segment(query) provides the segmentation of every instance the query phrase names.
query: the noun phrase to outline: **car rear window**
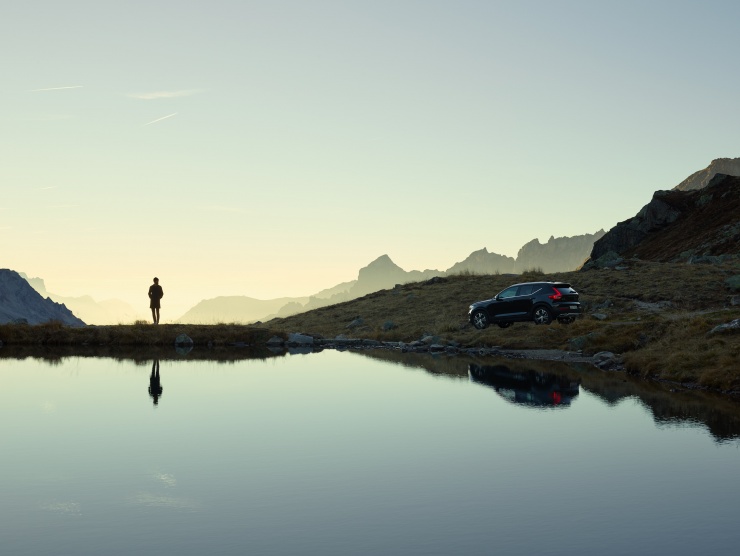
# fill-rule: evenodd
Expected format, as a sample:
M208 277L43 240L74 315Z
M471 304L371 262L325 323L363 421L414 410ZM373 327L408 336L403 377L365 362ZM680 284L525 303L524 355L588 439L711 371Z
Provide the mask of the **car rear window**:
M563 295L575 293L575 290L572 289L570 285L558 285L554 287Z

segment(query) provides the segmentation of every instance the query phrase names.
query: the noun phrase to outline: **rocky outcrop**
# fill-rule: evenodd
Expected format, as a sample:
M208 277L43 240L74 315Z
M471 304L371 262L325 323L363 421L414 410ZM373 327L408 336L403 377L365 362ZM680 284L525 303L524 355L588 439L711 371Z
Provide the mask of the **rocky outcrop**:
M723 174L733 176L740 176L740 158L720 158L712 161L708 167L694 173L674 188L674 190L686 191L691 190L701 189L707 186L716 174Z
M55 321L71 326L85 326L84 322L78 318L63 304L56 303L50 299L42 297L27 281L16 272L8 269L0 269L0 324L4 324L16 322L26 323L32 325Z
M611 252L627 257L635 256L641 259L668 262L703 262L702 257L708 262L721 262L725 257L740 255L740 177L716 174L703 189L684 191L676 190L655 192L652 201L644 206L635 217L619 223L594 244L591 254L591 262Z
M680 212L662 199L670 192L658 191L653 194L653 199L639 211L635 217L619 223L601 238L594 243L590 257L593 261L610 252L621 254L628 249L637 245L645 239L650 232L655 231L670 223L674 222L678 219Z
M711 335L719 333L735 333L740 332L740 319L736 319L728 323L721 324L713 328L708 334Z

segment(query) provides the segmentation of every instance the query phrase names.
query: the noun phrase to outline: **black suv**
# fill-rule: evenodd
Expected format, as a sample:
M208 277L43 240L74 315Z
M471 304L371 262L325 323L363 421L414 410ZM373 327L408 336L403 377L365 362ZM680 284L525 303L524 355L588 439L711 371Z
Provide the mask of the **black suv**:
M554 282L529 282L510 286L491 299L473 303L469 308L469 320L477 329L484 329L490 324L495 323L502 328L508 328L513 322L524 321L533 321L537 324L550 324L555 318L562 324L571 324L581 313L581 307L578 294L568 283Z

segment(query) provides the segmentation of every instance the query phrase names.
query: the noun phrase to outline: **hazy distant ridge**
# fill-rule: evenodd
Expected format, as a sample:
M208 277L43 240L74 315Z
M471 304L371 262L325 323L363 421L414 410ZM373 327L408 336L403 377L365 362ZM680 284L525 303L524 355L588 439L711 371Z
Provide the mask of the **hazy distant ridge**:
M528 269L537 268L547 272L574 270L586 260L595 241L603 236L605 232L601 230L595 233L569 237L551 238L544 244L534 239L521 248L516 259L494 253L490 253L484 248L474 252L445 271L431 269L406 271L394 263L388 255L383 255L359 270L357 280L343 283L306 298L284 298L266 301L249 298L245 296L221 297L202 301L178 319L178 323L199 323L231 322L248 323L268 320L275 317L285 317L330 305L352 300L380 290L392 288L397 284L422 281L435 277L468 272L477 274L520 273Z
M261 300L243 296L222 296L201 301L176 321L180 323L195 323L204 324L242 322L255 322L262 319L267 315L274 313L287 304L294 303L302 304L308 301L308 298L281 298L269 300Z
M607 233L602 229L595 233L568 237L562 237L556 238L551 236L547 243L542 244L536 239L527 243L519 250L516 261L517 272L522 272L528 269L540 268L546 273L570 271L580 267L589 255L594 243Z
M98 325L131 323L139 319L148 319L149 315L136 310L129 304L117 299L111 299L97 302L89 295L74 297L61 296L47 291L44 280L38 277L30 278L23 272L18 273L24 279L43 297L47 297L56 302L64 305L77 316L89 324L98 324Z

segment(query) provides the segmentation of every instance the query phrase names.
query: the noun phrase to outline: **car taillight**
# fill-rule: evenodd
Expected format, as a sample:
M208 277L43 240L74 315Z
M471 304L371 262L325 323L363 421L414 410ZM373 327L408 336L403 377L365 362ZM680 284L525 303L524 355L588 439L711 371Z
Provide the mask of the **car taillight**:
M548 296L551 300L555 301L559 301L562 297L562 295L560 291L553 287L554 294L552 294Z

